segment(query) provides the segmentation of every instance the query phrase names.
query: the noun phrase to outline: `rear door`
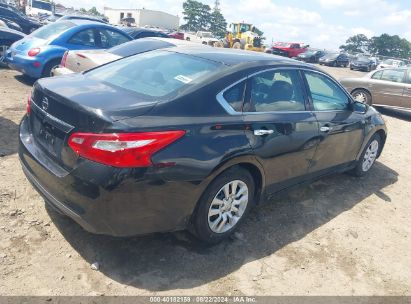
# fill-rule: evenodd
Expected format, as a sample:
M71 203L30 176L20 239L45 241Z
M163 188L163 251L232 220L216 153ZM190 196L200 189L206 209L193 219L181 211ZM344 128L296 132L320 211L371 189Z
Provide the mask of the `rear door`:
M310 98L312 108L319 124L320 137L320 141L310 169L310 173L321 173L340 165L347 164L355 160L363 142L365 124L364 115L353 111L350 103L351 99L337 82L328 76L318 71L304 71Z
M373 77L376 81L372 88L373 98L373 103L375 104L395 106L402 106L403 102L403 98L405 86L404 82L406 73L406 69L388 69L376 72Z
M247 82L246 96L243 110L244 120L247 127L246 134L255 154L264 167L268 192L274 192L299 182L307 173L318 142L318 125L314 114L306 109L306 97L301 72L297 69L282 68L269 70L250 76Z
M401 106L407 108L411 109L411 70L408 70L407 73L405 81L402 104Z

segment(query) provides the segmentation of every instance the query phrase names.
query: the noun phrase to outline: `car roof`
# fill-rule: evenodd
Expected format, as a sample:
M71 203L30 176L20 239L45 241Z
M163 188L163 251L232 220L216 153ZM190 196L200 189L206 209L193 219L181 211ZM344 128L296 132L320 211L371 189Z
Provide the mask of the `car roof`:
M206 47L202 46L187 48L183 46L177 47L172 49L173 52L176 52L194 56L213 61L222 63L229 66L233 66L247 63L251 64L254 63L257 65L261 64L261 62L276 64L285 64L305 66L310 66L295 60L284 57L264 53L249 51L242 50L221 48L211 47Z

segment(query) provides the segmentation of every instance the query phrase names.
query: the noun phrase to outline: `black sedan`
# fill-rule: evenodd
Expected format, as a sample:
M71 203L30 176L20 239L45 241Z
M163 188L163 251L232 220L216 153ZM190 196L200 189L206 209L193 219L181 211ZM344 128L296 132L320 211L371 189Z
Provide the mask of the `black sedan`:
M309 50L305 52L300 54L295 58L294 59L305 62L310 63L318 63L320 58L324 56L325 54L325 52L320 50Z
M348 56L346 54L332 53L328 53L319 59L319 64L322 65L337 67L339 67L343 66L344 67L348 67L350 61Z
M371 58L365 57L358 57L351 61L350 65L350 69L353 70L357 70L369 72L375 69L376 67L375 62L370 59Z
M151 37L170 38L168 35L160 31L156 30L143 28L129 27L121 27L120 29L127 33L130 36L134 39L138 39Z
M4 27L0 27L0 63L2 63L6 55L6 52L9 47L15 42L19 40L24 38L26 36L24 33L8 28Z
M72 218L87 230L96 233L123 236L188 229L204 242L215 243L232 234L255 204L274 197L278 191L337 172L349 171L358 176L366 174L380 155L386 139L386 128L380 115L373 107L354 101L338 82L315 67L285 58L253 52L200 47L152 51L125 58L81 74L42 79L36 82L28 101L27 114L21 122L19 136L19 157L26 176L52 207Z

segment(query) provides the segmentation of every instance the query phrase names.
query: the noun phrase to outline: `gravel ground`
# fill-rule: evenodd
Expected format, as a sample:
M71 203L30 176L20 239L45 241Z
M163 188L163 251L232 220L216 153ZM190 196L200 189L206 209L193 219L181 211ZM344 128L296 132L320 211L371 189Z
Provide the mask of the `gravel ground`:
M411 295L411 199L411 125L408 121L386 116L389 135L383 155L367 177L358 179L344 174L334 175L292 192L254 210L236 235L230 240L213 247L204 247L184 232L123 239L89 234L72 221L45 208L44 202L23 175L16 152L17 148L18 124L25 111L26 102L31 83L14 71L0 69L0 295L257 295ZM364 74L341 68L325 68L337 78Z

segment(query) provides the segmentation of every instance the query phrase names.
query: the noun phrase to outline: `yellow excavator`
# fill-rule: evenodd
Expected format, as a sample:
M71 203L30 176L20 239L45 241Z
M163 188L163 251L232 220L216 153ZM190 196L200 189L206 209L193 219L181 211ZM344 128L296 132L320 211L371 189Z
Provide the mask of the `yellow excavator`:
M255 51L260 52L264 52L265 48L262 43L262 37L258 35L255 31L255 27L251 24L243 23L236 23L230 24L230 29L227 33L225 37L222 41L216 43L215 46L219 47L239 49Z

